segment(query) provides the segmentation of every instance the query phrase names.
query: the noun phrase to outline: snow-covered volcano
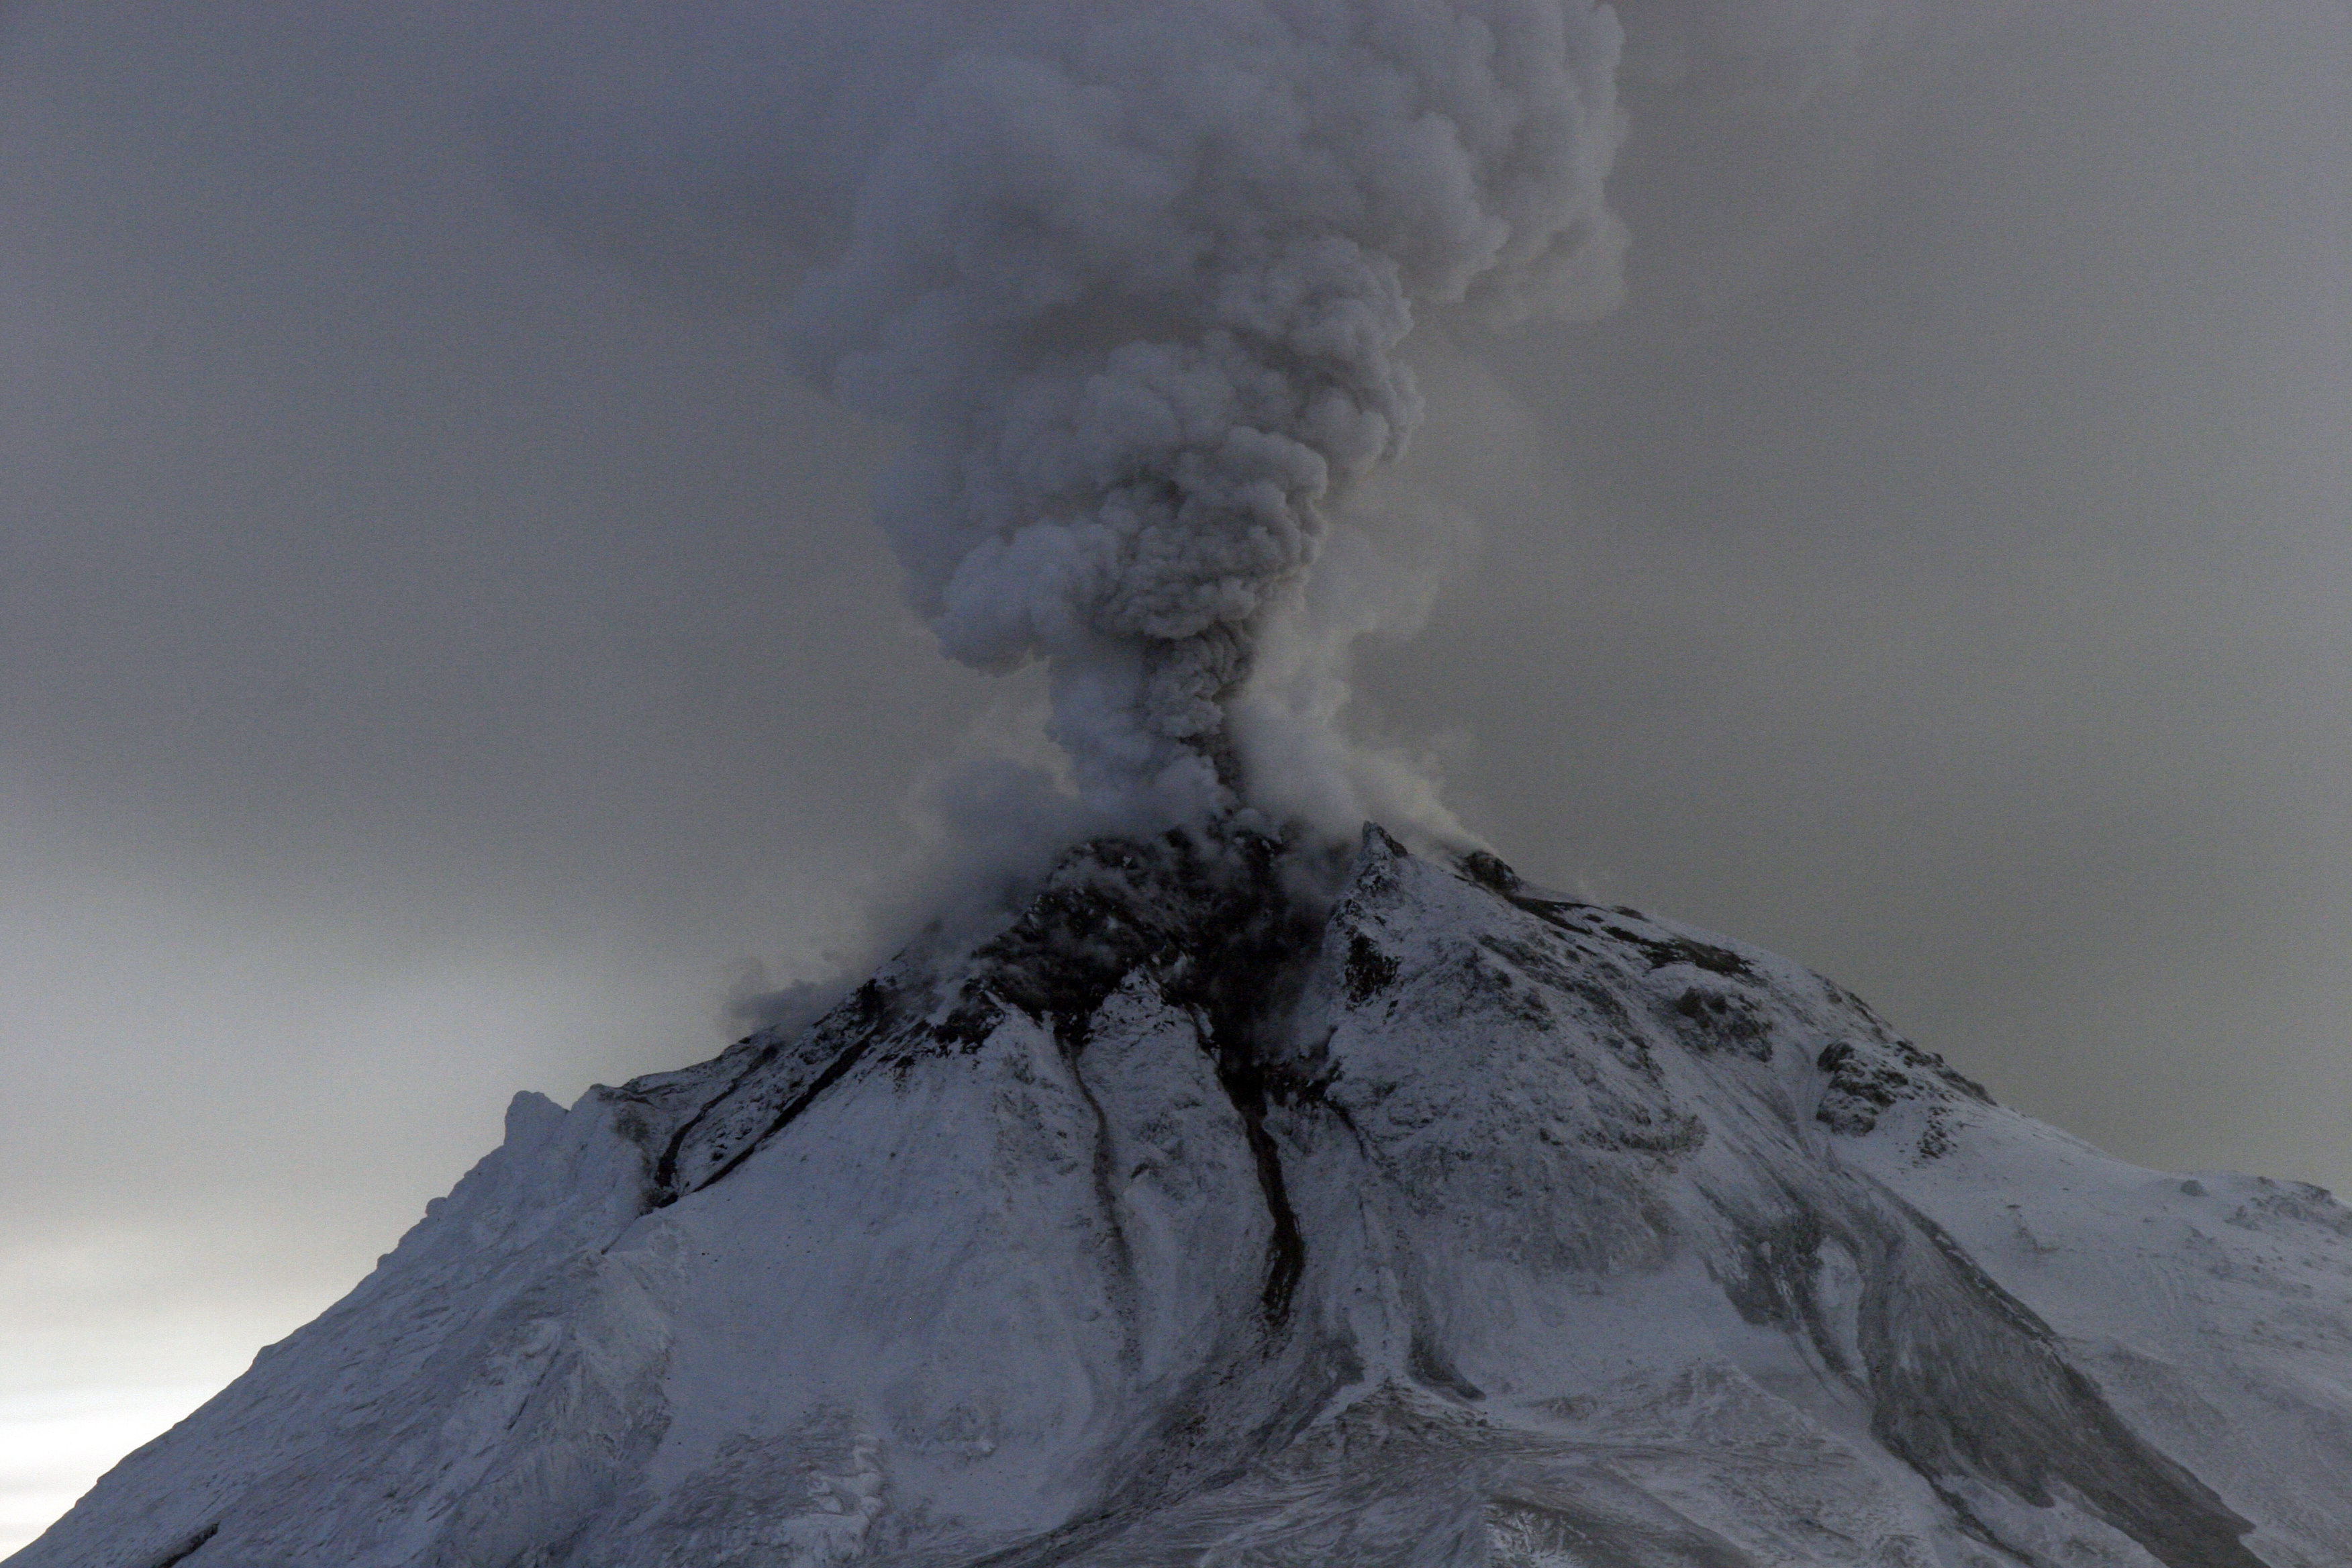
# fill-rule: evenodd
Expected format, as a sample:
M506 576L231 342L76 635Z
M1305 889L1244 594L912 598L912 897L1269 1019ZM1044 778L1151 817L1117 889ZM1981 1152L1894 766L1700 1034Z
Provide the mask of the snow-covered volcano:
M730 1568L792 1564L1703 1568L1981 1565L2341 1568L2352 1562L2352 1215L2312 1187L2139 1171L1995 1105L1838 987L1783 960L1664 921L1541 894L1483 855L1453 867L1412 857L1377 829L1328 874L1246 833L1076 851L1017 922L973 953L902 956L806 1029L758 1034L703 1066L591 1092L571 1110L520 1096L505 1140L352 1294L186 1421L127 1459L15 1563L21 1568Z

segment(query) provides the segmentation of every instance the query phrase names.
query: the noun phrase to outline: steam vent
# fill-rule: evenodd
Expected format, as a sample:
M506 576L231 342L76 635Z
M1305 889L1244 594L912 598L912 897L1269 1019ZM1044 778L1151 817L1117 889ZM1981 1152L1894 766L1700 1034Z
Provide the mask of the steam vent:
M1018 920L975 952L902 954L804 1030L757 1034L701 1066L591 1091L569 1111L530 1093L513 1102L505 1138L353 1292L177 1427L126 1459L16 1568L774 1568L785 1565L1517 1568L2342 1568L2352 1562L2352 1215L2313 1187L2134 1169L1999 1106L1831 983L1771 955L1662 921L1542 893L1489 856L1440 864L1373 828L1327 865L1238 831L1076 850Z

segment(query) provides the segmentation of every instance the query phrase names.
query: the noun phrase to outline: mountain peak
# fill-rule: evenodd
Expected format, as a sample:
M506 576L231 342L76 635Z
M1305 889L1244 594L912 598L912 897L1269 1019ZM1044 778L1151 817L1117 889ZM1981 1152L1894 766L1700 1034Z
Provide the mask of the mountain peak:
M1370 825L1350 854L1230 828L1075 849L1006 927L963 954L910 950L804 1028L763 1030L700 1066L592 1091L569 1111L519 1099L507 1137L354 1292L169 1436L128 1459L17 1563L386 1564L625 1568L724 1564L1628 1564L1631 1568L2088 1563L2221 1568L2352 1562L2352 1413L2336 1373L2352 1338L2352 1218L2325 1197L2238 1177L2158 1178L2008 1111L1832 983L1766 952L1671 921L1548 893L1483 850L1441 864Z

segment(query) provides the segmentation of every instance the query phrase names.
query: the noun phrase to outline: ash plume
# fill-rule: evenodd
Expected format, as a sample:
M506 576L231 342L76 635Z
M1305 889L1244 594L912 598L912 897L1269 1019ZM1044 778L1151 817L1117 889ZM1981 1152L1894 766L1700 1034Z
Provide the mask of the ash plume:
M540 79L522 95L560 112L509 115L504 134L526 201L582 228L607 211L777 305L798 365L844 403L902 429L906 447L877 505L917 606L950 656L989 671L1044 662L1053 692L1050 725L1084 800L1140 826L1253 803L1252 757L1339 767L1344 745L1281 729L1328 730L1334 680L1300 679L1298 652L1348 640L1313 631L1285 637L1282 683L1313 699L1257 702L1255 748L1237 747L1231 720L1276 622L1305 613L1302 585L1350 491L1402 450L1423 414L1400 344L1431 309L1499 318L1591 313L1613 302L1622 238L1601 189L1621 131L1613 84L1622 36L1612 10L1584 0L1158 0L1150 4L709 5L571 22L594 47L567 60L534 25ZM1285 800L1348 797L1343 780L1320 789L1290 782Z

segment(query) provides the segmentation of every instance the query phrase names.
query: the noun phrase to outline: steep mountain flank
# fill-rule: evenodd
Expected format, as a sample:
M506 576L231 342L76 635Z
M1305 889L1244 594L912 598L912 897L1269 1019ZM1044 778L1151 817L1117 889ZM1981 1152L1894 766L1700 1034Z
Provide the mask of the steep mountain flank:
M180 1426L133 1455L15 1563L24 1568L731 1568L735 1565L1438 1565L2342 1568L2352 1536L2352 1215L2313 1188L2137 1171L2002 1109L1833 984L1769 954L1664 921L1545 894L1486 855L1438 865L1370 828L1350 861L1236 830L1074 851L1018 920L973 952L903 955L806 1029L754 1036L702 1066L592 1092L570 1110L519 1096L505 1141L348 1297Z

